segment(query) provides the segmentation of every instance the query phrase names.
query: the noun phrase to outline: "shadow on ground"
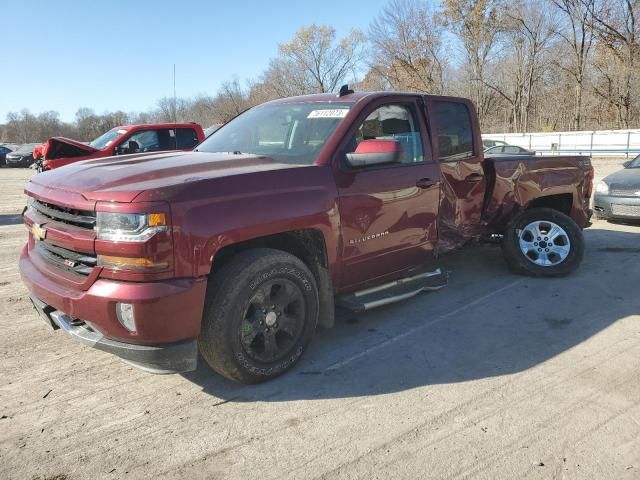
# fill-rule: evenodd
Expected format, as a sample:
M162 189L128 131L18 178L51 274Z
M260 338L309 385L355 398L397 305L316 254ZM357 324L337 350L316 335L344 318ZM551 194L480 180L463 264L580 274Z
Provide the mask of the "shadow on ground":
M23 220L22 215L18 214L3 214L1 215L0 216L0 226L16 225L19 224L23 223Z
M201 358L198 370L184 376L207 392L226 401L279 401L350 397L387 394L420 386L461 382L517 373L536 366L583 342L617 321L640 312L640 296L636 293L640 280L640 231L633 233L592 228L586 231L587 249L585 260L579 271L569 277L553 279L518 277L508 272L498 247L477 246L443 259L443 264L452 271L451 282L446 289L361 315L341 315L335 329L318 331L309 350L298 365L284 376L257 386L238 385L213 373Z

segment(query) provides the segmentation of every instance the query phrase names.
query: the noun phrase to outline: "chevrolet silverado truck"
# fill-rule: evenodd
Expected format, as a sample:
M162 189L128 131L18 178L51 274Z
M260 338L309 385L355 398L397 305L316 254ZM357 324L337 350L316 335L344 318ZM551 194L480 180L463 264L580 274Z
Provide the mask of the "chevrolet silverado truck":
M214 371L242 383L256 383L280 375L298 362L318 326L332 327L336 306L360 312L445 286L447 274L437 267L439 255L473 241L500 240L506 261L516 272L540 276L567 275L580 265L584 248L582 229L589 226L593 171L589 158L576 156L485 158L474 106L463 98L394 93L356 93L344 88L339 93L281 99L252 108L220 128L193 151L90 160L34 176L24 189L29 201L23 218L30 234L19 259L21 274L37 310L51 327L64 330L78 340L155 373L193 371L199 352Z
M89 143L84 143L64 137L52 137L41 147L36 159L39 171L46 171L83 160L108 157L129 154L177 150L185 150L189 151L204 140L205 136L201 126L194 123L166 123L162 124L142 124L118 126L106 132Z

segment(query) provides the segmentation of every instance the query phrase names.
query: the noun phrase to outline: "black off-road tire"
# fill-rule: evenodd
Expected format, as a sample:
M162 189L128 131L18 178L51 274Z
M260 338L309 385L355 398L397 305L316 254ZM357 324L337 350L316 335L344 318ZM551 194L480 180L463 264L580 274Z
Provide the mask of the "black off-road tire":
M505 232L502 244L502 249L505 260L513 271L519 274L534 276L547 276L551 277L568 275L577 269L584 256L584 239L582 231L574 221L564 213L548 208L535 208L524 212L513 222ZM562 228L570 241L569 253L564 260L556 264L547 266L538 265L529 259L522 251L520 247L519 233L528 225L538 221L552 222Z
M208 284L203 320L198 342L200 352L211 368L218 373L232 380L246 384L259 383L281 375L293 366L299 360L312 338L317 324L319 305L317 284L315 278L305 264L295 256L282 251L264 248L258 248L239 253L219 270L214 272ZM304 324L300 327L298 340L290 339L293 346L286 356L273 362L260 362L251 357L241 340L241 327L251 305L250 301L261 286L278 279L291 282L298 288L304 303Z

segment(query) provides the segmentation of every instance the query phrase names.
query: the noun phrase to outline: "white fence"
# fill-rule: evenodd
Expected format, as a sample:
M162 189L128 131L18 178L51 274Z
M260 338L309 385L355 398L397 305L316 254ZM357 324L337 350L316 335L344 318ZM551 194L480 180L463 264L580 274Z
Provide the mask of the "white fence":
M599 131L560 132L548 133L524 133L490 134L482 135L483 139L500 140L512 145L516 145L535 151L539 154L551 155L556 154L576 154L594 156L610 156L632 158L640 153L640 130L603 130Z

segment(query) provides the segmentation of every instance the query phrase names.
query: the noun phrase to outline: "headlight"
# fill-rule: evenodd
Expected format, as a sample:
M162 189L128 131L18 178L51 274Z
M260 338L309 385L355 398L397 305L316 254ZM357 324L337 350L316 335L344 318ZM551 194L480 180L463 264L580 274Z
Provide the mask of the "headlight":
M96 221L97 239L104 240L130 242L144 242L159 232L167 230L166 217L164 213L135 214L103 212L97 212Z
M597 184L596 188L596 192L599 193L604 194L608 194L609 192L609 188L608 184L603 181L601 181Z

